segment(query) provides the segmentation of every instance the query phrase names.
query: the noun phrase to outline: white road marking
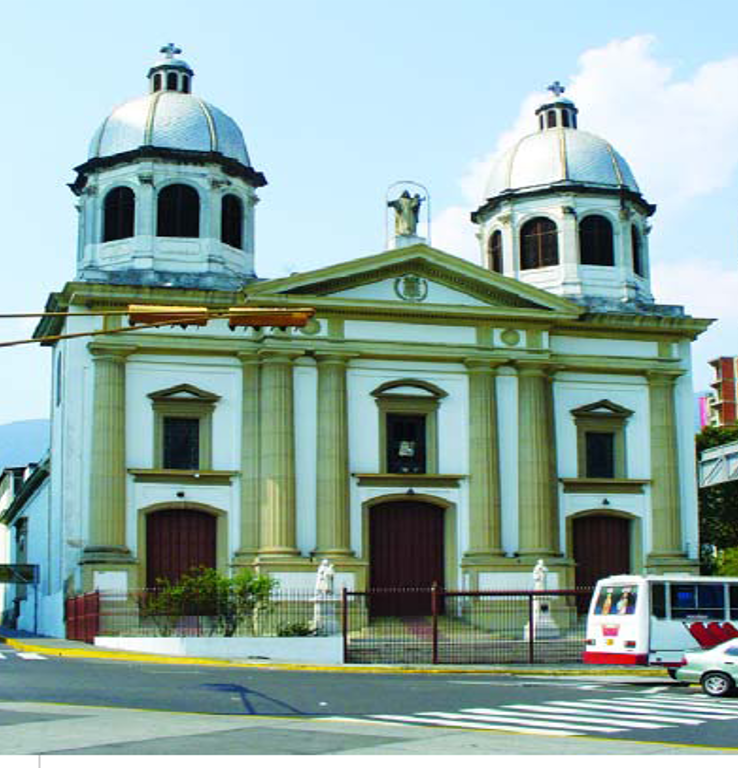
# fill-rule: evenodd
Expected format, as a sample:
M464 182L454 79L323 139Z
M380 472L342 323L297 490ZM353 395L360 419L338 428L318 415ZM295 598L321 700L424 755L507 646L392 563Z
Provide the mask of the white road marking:
M572 721L576 723L605 723L604 717L588 717L586 712L575 713L570 710L563 712L560 708L541 705L516 705L514 709L524 711L528 717L548 719L555 718L562 721ZM656 723L644 723L633 720L621 719L606 717L606 724L626 728L640 728L647 729L657 727L672 727L670 726L660 726ZM481 709L466 709L461 711L479 714L495 713L495 710Z
M687 717L672 715L670 711L665 714L663 710L656 709L645 706L619 706L611 704L601 704L586 702L553 701L548 703L571 709L588 711L595 715L597 710L604 710L608 712L625 712L629 718L645 720L651 719L680 724L702 724L706 720Z
M26 652L18 652L16 655L20 658L27 660L46 660L47 657L36 653Z
M371 715L371 719L398 721L409 724L440 725L448 727L459 727L510 732L533 735L544 735L573 736L580 735L575 732L551 729L541 729L512 726L497 725L469 720L453 720L448 717L442 718L434 718L399 715Z

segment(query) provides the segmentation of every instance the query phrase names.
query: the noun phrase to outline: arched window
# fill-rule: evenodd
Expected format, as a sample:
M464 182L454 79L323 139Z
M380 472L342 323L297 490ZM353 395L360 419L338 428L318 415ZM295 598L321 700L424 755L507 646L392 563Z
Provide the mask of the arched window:
M579 228L580 250L580 263L589 265L614 266L613 232L611 223L606 217L598 215L591 215L584 218L580 223Z
M550 128L556 126L556 112L553 110L549 110L547 113L547 126Z
M566 110L562 110L562 123L563 127L570 127L570 125L569 112Z
M177 75L174 71L167 74L167 91L175 91L178 89L177 85Z
M154 75L153 84L153 88L154 92L160 91L162 87L162 80L161 75L162 74L158 73Z
M521 230L521 269L532 269L557 265L559 261L558 256L558 247L557 228L555 223L549 219L543 217L538 217L525 223Z
M172 184L162 189L158 197L157 235L168 237L199 237L200 202L198 193L194 188L181 184Z
M121 186L113 189L104 197L104 216L103 243L132 237L134 233L135 205L135 194L130 188Z
M182 79L182 92L185 93L190 93L190 77L186 75L184 75Z
M495 230L490 237L488 245L489 268L493 271L500 273L503 273L503 249L502 232L499 230Z
M636 225L632 225L631 230L631 237L632 257L633 271L639 276L643 277L644 275L641 242L641 237Z
M222 198L221 219L221 240L225 243L239 249L243 248L243 206L241 200L236 195L228 194Z

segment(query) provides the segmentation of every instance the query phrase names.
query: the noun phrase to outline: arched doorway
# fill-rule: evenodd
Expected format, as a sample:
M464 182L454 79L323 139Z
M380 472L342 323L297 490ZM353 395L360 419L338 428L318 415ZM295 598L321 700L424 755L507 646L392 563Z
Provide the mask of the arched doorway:
M157 579L166 579L175 584L182 575L194 567L201 566L212 568L216 567L216 541L217 521L215 516L202 511L189 509L165 509L152 512L146 515L146 583L149 588L157 585Z
M369 518L370 583L372 589L431 587L435 582L440 587L444 586L444 509L429 502L409 500L381 502L371 508ZM373 616L401 616L428 615L431 611L429 592L410 592L372 596L370 609Z
M572 525L573 554L576 565L576 585L580 587L594 586L598 579L613 575L629 573L631 569L631 521L625 517L601 514L591 514L574 518Z

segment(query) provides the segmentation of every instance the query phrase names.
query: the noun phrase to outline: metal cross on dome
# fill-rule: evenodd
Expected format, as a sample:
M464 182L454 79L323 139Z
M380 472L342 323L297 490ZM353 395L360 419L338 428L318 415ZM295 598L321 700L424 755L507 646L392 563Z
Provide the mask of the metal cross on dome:
M557 98L561 96L565 91L565 87L561 85L561 83L557 80L547 87L547 90L552 91Z
M182 49L176 46L172 42L160 48L160 53L165 54L166 58L171 59L174 55L182 54Z

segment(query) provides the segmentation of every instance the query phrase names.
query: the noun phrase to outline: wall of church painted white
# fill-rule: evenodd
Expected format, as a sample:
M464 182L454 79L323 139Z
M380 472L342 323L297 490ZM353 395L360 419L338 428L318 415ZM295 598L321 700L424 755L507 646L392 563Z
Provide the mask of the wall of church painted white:
M356 300L387 301L395 301L403 297L399 289L398 282L401 278L389 280L383 280L336 292L332 297ZM422 300L427 303L438 304L469 306L487 306L487 302L481 300L464 292L455 290L433 281L426 281L427 293Z
M129 270L189 273L221 273L227 276L252 276L254 272L254 207L256 199L252 188L241 179L225 174L218 164L190 165L145 160L91 173L79 205L80 227L80 252L78 256L78 276L86 280L100 273ZM196 190L200 200L200 237L157 237L157 198L161 190L171 184L184 184ZM135 196L134 236L104 242L104 209L106 196L114 189L122 186L131 189ZM238 249L221 241L221 207L224 194L236 195L243 205L243 247Z
M317 469L317 370L314 359L303 357L297 359L293 374L294 386L295 452L297 459L295 469L296 491L296 537L298 549L306 556L315 549L317 541L316 475Z
M599 297L621 300L637 298L646 301L652 300L649 277L650 271L648 253L648 217L632 204L623 204L618 194L607 195L567 194L564 188L546 195L514 198L504 202L491 216L485 215L480 227L481 263L489 266L489 240L494 230L501 230L503 246L503 274L564 297ZM557 224L559 265L534 269L520 269L520 231L526 222L539 216L547 218ZM614 266L581 265L580 261L578 225L581 220L591 214L604 216L610 221L613 230ZM633 271L631 226L637 227L641 242L642 276Z

